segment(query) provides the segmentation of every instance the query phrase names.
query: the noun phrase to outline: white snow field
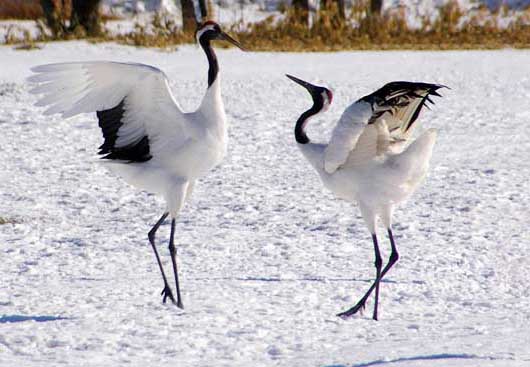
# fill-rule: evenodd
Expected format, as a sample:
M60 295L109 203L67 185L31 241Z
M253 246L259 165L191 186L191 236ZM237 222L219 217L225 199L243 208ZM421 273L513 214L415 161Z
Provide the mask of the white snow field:
M46 44L42 50L18 51L0 46L0 217L12 223L0 225L0 366L324 366L329 367L392 366L467 366L530 367L530 228L530 51L280 53L244 53L236 49L218 50L226 111L231 124L229 153L223 164L200 182L177 224L178 257L185 310L161 302L162 281L146 234L164 210L162 200L126 185L98 164L97 147L103 142L94 114L67 119L43 116L25 80L32 65L79 60L135 61L153 65L167 72L176 98L186 111L196 108L206 87L206 60L201 49L189 45L170 53L109 44L66 42ZM380 322L371 321L372 299L363 315L344 321L334 315L352 306L364 294L375 274L372 243L357 208L326 193L317 176L295 146L293 127L298 115L311 105L308 93L285 77L286 73L334 88L334 104L326 114L309 122L309 137L326 141L337 118L350 102L395 79L448 84L432 110L421 113L420 124L440 129L429 176L418 192L396 212L394 230L401 259L381 285ZM167 272L172 274L167 247L168 223L157 233ZM386 258L391 250L383 229L379 239Z

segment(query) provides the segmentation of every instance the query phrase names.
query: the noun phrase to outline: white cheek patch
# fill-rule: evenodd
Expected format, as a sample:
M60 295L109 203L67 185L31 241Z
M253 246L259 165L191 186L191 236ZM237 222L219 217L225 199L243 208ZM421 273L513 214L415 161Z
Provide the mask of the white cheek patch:
M214 25L210 24L199 30L196 35L196 39L197 43L199 43L200 37L206 32L211 30L215 30L215 29Z

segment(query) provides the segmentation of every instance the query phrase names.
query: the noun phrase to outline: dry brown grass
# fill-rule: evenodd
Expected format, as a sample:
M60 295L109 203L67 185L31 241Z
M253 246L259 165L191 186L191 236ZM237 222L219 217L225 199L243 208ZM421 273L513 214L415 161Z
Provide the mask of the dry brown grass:
M415 29L408 26L404 12L399 10L376 17L366 17L367 2L357 1L348 19L341 19L333 6L325 11L320 11L319 16L310 29L291 8L285 8L284 18L280 20L270 17L258 23L236 24L230 27L230 32L248 49L258 51L321 51L395 49L427 49L434 50L461 49L491 49L508 47L523 48L530 48L530 11L516 13L509 26L501 26L500 19L507 12L505 7L493 13L484 7L472 15L465 15L456 2L450 2L438 10L439 14L432 22L426 17L419 28ZM138 26L133 34L118 37L118 41L139 46L167 48L182 43L194 42L193 35L185 34L172 22L156 17L149 27Z
M42 17L43 15L42 9L38 0L0 0L0 19L36 19Z
M262 51L327 51L350 50L385 49L486 49L509 47L526 48L530 47L530 12L521 13L506 27L501 27L499 19L501 14L482 9L474 15L466 16L454 1L439 9L439 15L432 23L428 18L423 19L422 26L415 30L408 26L404 14L400 11L377 17L366 18L363 6L355 8L349 19L341 20L334 9L322 12L311 29L297 20L299 18L290 9L283 20L277 22L271 18L259 23L246 25L245 30L237 32L241 27L234 28L240 41L250 49Z
M11 218L0 217L0 225L10 224L14 224L19 223L19 221Z
M138 24L135 25L135 29L132 33L113 37L113 39L126 44L137 46L168 48L176 45L194 42L194 35L182 32L181 28L177 26L172 17L167 17L161 14L155 14L150 24L146 26Z
M33 20L39 19L43 17L43 12L39 0L0 0L0 19L10 19ZM66 20L71 9L71 0L56 0L59 8L62 9L62 4L66 5L62 11ZM103 21L123 19L121 17L115 14L111 14L103 13L101 16Z
M291 8L285 8L284 17L279 20L271 17L261 22L245 24L234 24L229 31L248 49L258 51L320 51L394 49L422 49L437 50L460 49L492 49L509 47L518 48L530 48L530 9L518 12L512 17L509 26L501 25L501 19L506 16L508 10L502 7L493 13L484 6L470 15L463 12L456 2L450 2L438 10L438 16L432 21L426 17L419 28L415 29L408 26L403 10L395 10L378 17L366 17L367 0L354 2L356 5L347 19L341 19L338 15L337 9L333 7L321 12L311 28L301 21L299 14L295 14ZM183 33L170 16L156 15L149 25L137 25L132 33L118 36L106 35L102 37L89 39L94 42L105 41L115 41L136 46L168 48L181 44L194 42L194 35ZM69 34L65 38L83 38L83 34ZM16 43L17 41L6 37L6 43ZM46 37L42 37L39 41L47 41ZM17 0L0 0L14 2ZM32 40L25 39L26 44Z

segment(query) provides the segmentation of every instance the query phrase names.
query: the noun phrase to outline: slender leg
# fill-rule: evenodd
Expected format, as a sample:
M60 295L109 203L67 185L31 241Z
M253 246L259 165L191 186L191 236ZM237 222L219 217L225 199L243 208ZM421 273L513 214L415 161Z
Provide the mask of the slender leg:
M388 232L388 233L391 244L392 251L389 260L389 262L385 268L386 272L387 271L399 260L399 255L395 243L391 229L389 227Z
M176 259L176 249L174 245L175 220L174 217L171 222L171 232L170 236L169 249L171 257L173 268L176 286L177 298L177 304L176 302L177 307L181 308L182 309L184 308L181 299L180 289L179 286L177 266Z
M164 283L164 288L161 294L163 297L163 303L165 303L168 296L172 302L176 304L174 297L170 288L168 284L166 276L157 250L155 244L155 235L157 230L167 217L169 213L165 212L158 221L149 232L148 235L149 241L153 249L157 262L159 266Z
M375 291L375 302L373 315L373 319L377 321L378 309L379 294L381 274L382 263L382 259L380 253L377 239L376 234L372 234L372 238L374 246L375 256L375 262L374 264L376 268L376 278L375 282L376 286Z
M372 292L376 287L378 283L376 279L364 296L361 298L357 304L348 310L337 315L338 316L345 319L353 315L359 311L364 309L366 301ZM379 282L399 259L399 255L395 243L392 232L390 228L388 228L388 233L391 244L392 250L389 260L387 264L383 269L379 278Z

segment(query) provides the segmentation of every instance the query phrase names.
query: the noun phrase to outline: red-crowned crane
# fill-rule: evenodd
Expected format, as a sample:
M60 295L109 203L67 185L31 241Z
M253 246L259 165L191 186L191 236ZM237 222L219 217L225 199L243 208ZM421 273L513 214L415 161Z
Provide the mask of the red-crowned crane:
M299 117L295 126L295 138L302 153L318 173L323 184L338 197L358 204L363 218L372 236L375 253L375 262L376 274L375 281L358 303L348 310L337 315L343 318L349 317L363 309L368 298L375 288L375 301L373 319L378 320L378 308L380 281L398 260L398 253L391 228L393 211L396 204L405 200L415 191L426 175L437 132L433 129L428 130L415 140L410 137L422 107L431 102L430 95L440 96L437 91L442 85L399 81L389 83L373 93L362 98L350 105L343 113L333 131L329 144L315 144L306 136L305 127L309 118L327 109L332 101L332 92L324 87L316 86L294 77L286 75L292 80L307 89L313 100L313 106ZM391 254L388 262L383 269L376 232L377 217L387 229L391 247Z
M227 150L227 124L221 93L218 62L211 44L213 40L227 40L241 49L240 44L223 31L218 24L212 21L207 21L197 26L196 40L205 52L209 64L207 89L199 108L194 112L184 114L171 92L166 75L160 69L144 64L103 61L62 63L38 66L32 69L36 74L28 79L38 84L31 92L44 95L36 105L50 107L43 113L47 115L59 113L65 118L82 113L95 112L105 140L99 149L106 166L133 186L162 196L167 204L167 209L148 233L148 238L156 257L164 283L163 302L168 298L179 307L183 308L179 285L174 240L176 218L193 191L195 181L221 162ZM174 273L177 297L176 301L169 285L155 245L155 232L169 215L171 219L169 249Z

